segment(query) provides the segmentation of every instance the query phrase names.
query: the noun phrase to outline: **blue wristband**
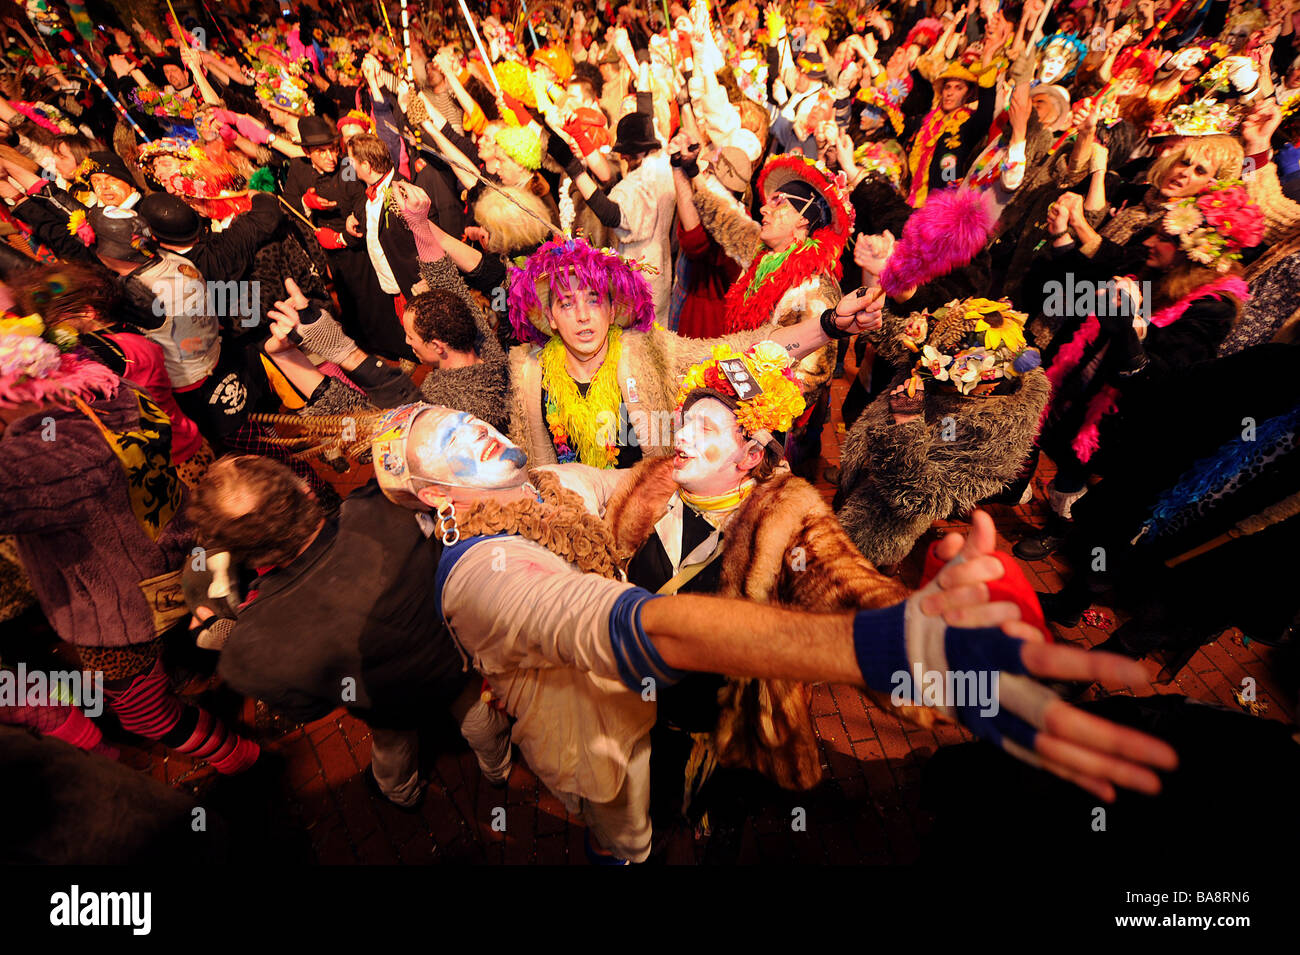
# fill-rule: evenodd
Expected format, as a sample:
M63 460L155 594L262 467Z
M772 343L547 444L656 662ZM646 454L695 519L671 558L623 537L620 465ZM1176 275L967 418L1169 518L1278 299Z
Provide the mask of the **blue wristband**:
M651 642L641 623L641 614L644 603L659 596L636 586L622 593L617 599L609 614L609 636L622 682L630 689L639 693L644 689L644 680L650 679L660 686L671 686L688 674L667 665Z
M865 685L873 690L890 691L894 685L894 674L910 672L906 651L904 619L905 602L881 609L860 611L854 616L853 633L855 657Z

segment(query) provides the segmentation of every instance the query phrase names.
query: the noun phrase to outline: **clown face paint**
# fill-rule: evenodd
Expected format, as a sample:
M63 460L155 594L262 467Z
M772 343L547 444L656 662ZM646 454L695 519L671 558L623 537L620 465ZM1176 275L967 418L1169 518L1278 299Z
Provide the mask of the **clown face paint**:
M1057 46L1048 47L1043 59L1040 79L1045 84L1054 84L1066 73L1070 65L1064 50Z
M430 410L421 415L414 428L408 459L413 475L441 485L491 490L517 486L523 483L526 455L489 424L465 412L447 411L442 415Z
M683 414L683 423L676 436L673 475L675 482L683 489L693 494L709 496L724 494L737 488L750 474L741 467L753 443L742 435L733 412L721 402L711 398L696 400Z

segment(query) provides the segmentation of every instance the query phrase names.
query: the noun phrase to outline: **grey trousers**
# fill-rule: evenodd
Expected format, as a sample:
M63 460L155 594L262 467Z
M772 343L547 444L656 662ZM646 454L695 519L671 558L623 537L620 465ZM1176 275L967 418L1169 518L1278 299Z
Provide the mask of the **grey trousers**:
M506 716L481 700L479 680L470 681L451 707L451 711L459 726L462 734L474 752L484 776L491 782L502 782L508 775L511 764L510 724ZM423 789L419 774L419 753L418 732L414 730L396 730L373 728L371 768L380 789L388 799L397 805L407 807L417 803Z

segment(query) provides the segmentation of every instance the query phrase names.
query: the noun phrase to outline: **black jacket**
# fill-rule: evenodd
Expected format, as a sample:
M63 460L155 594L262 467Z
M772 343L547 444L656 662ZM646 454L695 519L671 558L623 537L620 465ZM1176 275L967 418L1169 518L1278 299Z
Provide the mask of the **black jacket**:
M329 520L308 549L288 566L275 568L257 579L254 599L241 611L220 658L219 673L232 687L300 720L317 720L342 705L373 727L412 730L455 698L470 676L441 618L434 580L442 544L423 535L412 512L387 500L374 481L348 497L337 520Z

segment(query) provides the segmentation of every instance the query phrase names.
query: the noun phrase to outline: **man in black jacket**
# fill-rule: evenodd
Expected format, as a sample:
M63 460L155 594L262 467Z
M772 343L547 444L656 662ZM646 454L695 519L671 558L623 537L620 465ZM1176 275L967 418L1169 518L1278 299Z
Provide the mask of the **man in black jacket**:
M411 232L390 198L389 191L394 183L407 181L396 168L387 146L378 136L362 133L352 138L348 145L349 159L358 179L366 188L358 198L346 223L347 234L361 241L378 282L378 292L372 300L364 303L359 318L371 351L388 358L413 358L399 321L419 277L417 251Z
M383 794L398 806L414 807L423 795L418 769L418 729L449 706L489 782L503 783L510 771L509 721L480 699L481 682L445 631L433 579L442 550L436 539L427 538L409 512L388 502L374 482L349 496L336 519L327 519L303 482L282 465L263 457L224 458L211 468L192 508L209 544L228 549L239 563L260 569L236 621L222 620L210 625L227 636L219 669L228 684L295 718L315 721L342 705L368 725L373 733L371 773ZM286 506L262 508L267 501Z

